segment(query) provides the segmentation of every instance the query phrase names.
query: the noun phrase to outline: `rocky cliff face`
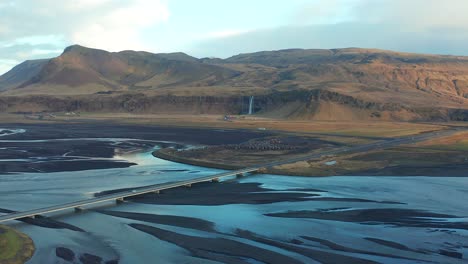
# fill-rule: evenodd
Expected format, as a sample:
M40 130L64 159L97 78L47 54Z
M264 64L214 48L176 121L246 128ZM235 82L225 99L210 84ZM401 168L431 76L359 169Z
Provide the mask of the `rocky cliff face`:
M255 96L253 103L253 112L258 115L277 118L320 120L385 120L412 121L416 120L423 121L468 121L468 110L460 109L436 108L412 108L394 103L379 103L362 101L353 97L333 92L321 90L306 91L306 90L287 92L278 92L266 95ZM102 95L65 97L43 96L0 97L0 112L30 113L35 112L80 112L113 113L155 114L230 114L235 115L248 113L250 96L226 96L222 97L208 96L149 96L142 94L123 94L119 95Z

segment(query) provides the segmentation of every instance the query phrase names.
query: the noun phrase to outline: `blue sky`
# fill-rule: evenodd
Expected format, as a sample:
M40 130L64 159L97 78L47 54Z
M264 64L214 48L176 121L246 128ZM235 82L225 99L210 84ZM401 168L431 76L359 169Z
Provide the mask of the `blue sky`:
M240 53L291 48L333 48L354 47L375 48L424 53L468 55L468 16L464 15L468 7L468 1L464 0L259 0L69 0L65 1L47 0L0 0L0 75L24 60L58 56L67 45L76 44L113 51L130 49L154 52L172 52L181 51L197 57L227 57Z

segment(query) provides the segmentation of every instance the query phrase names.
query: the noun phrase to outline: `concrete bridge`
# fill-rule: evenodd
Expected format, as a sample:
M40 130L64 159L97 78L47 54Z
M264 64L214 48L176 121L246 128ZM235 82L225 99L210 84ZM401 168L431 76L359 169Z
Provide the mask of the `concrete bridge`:
M0 216L0 223L15 220L20 220L26 218L33 218L40 215L68 210L82 211L83 207L111 201L118 203L122 203L127 198L141 195L149 193L158 193L161 191L181 187L189 187L195 184L205 182L217 182L222 178L235 176L239 177L249 173L260 172L272 167L291 163L344 153L351 153L367 151L392 147L403 144L410 144L431 139L451 135L458 130L446 130L418 135L380 141L374 143L350 147L344 147L340 148L304 156L287 159L242 169L188 180L179 182L153 185L99 197L70 203L21 212L7 214Z
M218 182L221 178L232 177L234 176L239 177L246 174L255 172L263 167L252 167L239 170L202 177L173 183L160 184L138 188L128 191L121 192L90 199L48 207L4 215L0 216L0 223L13 220L20 220L24 218L34 218L35 216L73 209L76 211L82 211L84 206L88 206L111 201L115 201L117 203L122 203L127 198L141 195L149 193L158 193L165 190L181 187L191 187L193 184L205 182Z

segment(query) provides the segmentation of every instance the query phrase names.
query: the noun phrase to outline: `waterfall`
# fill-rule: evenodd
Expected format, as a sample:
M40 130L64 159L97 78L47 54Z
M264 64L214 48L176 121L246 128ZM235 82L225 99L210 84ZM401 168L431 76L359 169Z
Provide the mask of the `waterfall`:
M252 115L253 113L253 112L254 96L250 96L249 105L248 115Z

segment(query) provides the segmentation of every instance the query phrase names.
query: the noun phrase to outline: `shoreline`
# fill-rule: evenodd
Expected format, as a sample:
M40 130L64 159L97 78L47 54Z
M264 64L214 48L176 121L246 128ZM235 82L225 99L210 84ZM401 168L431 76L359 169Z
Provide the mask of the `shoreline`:
M231 170L235 170L242 169L242 167L240 166L224 164L212 162L196 160L178 156L174 155L177 151L177 150L170 148L162 148L154 151L152 154L154 157L169 161L196 166L210 168L214 169Z
M151 153L154 157L173 162L202 167L214 169L231 170L238 170L246 167L220 163L204 161L192 159L187 158L174 155L177 151L173 149L169 148L162 148ZM311 177L329 177L327 176L320 176L300 175L289 173L286 171L271 169L266 169L266 174L285 176Z
M200 145L219 144L226 142L234 144L265 136L266 133L251 132L243 130L223 130L184 128L171 128L155 126L101 124L74 124L52 125L48 124L34 125L21 125L3 124L2 128L11 130L16 129L24 129L24 133L13 134L0 137L2 144L0 151L0 159L3 163L0 167L0 175L5 175L13 173L42 173L117 168L124 168L136 165L130 161L119 161L112 158L121 153L136 149L154 147L153 140L167 147L167 143L160 142L181 142L173 145ZM129 139L123 141L115 140L123 138Z
M398 167L388 167L380 169L377 168L369 170L363 170L347 174L312 175L310 174L272 168L266 169L265 174L268 174L284 176L309 177L322 177L345 176L361 176L365 177L369 176L384 177L386 176L391 177L468 177L468 174L459 174L460 171L464 172L468 170L468 165L465 169L464 167L451 166L451 168L445 168L441 166L437 168L425 167L408 167L400 166ZM162 148L151 153L154 157L173 162L202 167L227 170L236 170L245 168L245 166L239 166L207 161L205 161L183 157L177 154L177 150L170 148ZM415 169L424 170L426 174L411 174ZM441 171L445 171L445 175L436 173ZM453 169L453 172L452 172L448 169ZM395 172L401 172L399 173L393 173Z
M25 263L30 260L33 256L36 249L33 240L29 236L14 229L9 227L0 225L0 254L3 249L2 247L6 247L11 250L13 248L18 247L15 255L9 257L1 258L4 257L1 253L0 255L0 263L5 264L20 264Z
M94 143L80 142L80 138L102 138L104 133L106 138L123 138L129 135L136 140L152 140L176 142L180 144L188 144L205 145L211 149L190 153L179 153L161 149L152 153L156 157L167 160L202 167L229 170L244 168L251 165L267 163L288 157L298 157L303 153L293 147L316 151L325 151L338 145L349 146L366 143L353 139L335 138L335 135L315 137L306 136L302 133L290 134L271 130L263 131L239 129L161 127L156 125L121 125L105 123L99 124L69 124L53 125L49 124L21 125L4 124L5 129L26 129L25 133L8 135L1 138L4 146L0 151L0 159L4 160L0 174L8 174L14 172L45 172L74 171L86 169L104 169L116 167L129 167L132 163L112 162L98 159L111 157L116 153L116 149L124 151L136 147L132 144L121 144L117 146L98 140ZM466 161L466 151L462 149L456 152L450 149L444 151L420 146L402 146L397 148L354 154L347 157L339 156L329 157L325 160L304 161L299 164L290 164L280 167L269 168L266 172L270 174L309 177L342 176L440 176L467 177L468 165ZM293 149L250 149L251 146L263 148L265 143L273 138L278 138ZM323 163L335 159L338 164L329 166ZM71 141L60 141L46 142L46 140L65 138ZM84 156L95 159L76 159L72 156ZM35 163L38 158L47 162ZM33 146L27 140L36 140ZM447 146L453 148L454 141ZM44 153L45 145L49 150ZM408 155L414 159L408 161ZM273 148L279 144L272 143ZM66 135L65 131L73 131Z

